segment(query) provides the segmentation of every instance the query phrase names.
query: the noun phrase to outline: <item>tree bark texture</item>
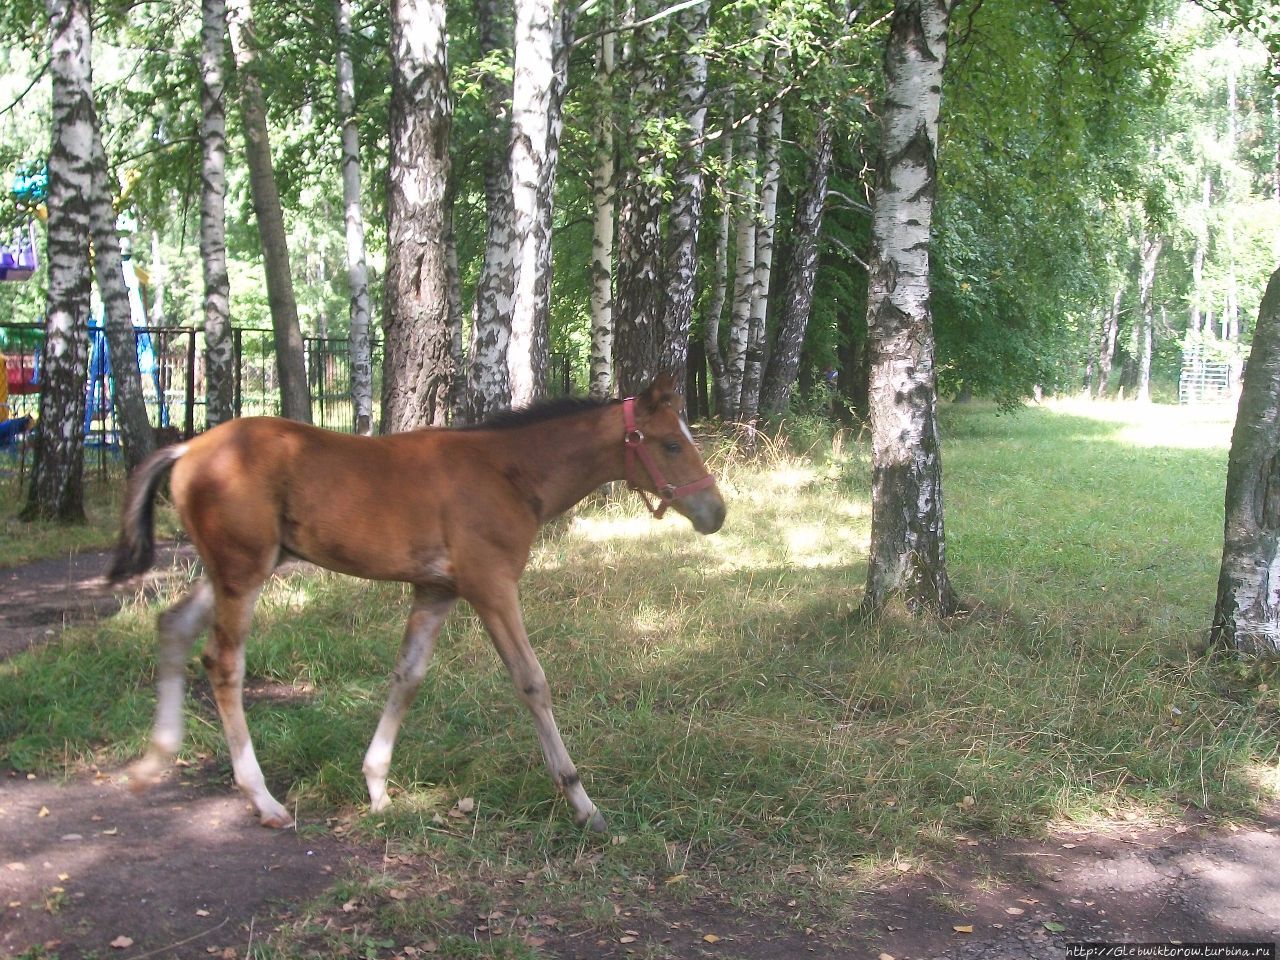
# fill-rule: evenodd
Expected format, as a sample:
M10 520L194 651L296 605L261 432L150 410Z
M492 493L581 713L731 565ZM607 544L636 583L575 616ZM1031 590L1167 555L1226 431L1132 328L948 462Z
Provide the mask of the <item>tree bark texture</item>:
M741 416L743 391L754 293L758 197L757 192L758 122L754 115L743 127L739 166L744 170L744 177L736 215L735 240L735 261L733 273L733 291L725 366L728 382L728 404L722 414L726 420L739 420Z
M706 356L711 368L718 417L725 418L732 403L726 357L720 345L720 329L728 287L728 259L731 213L731 206L726 173L733 167L734 139L727 126L723 131L722 163L724 171L719 185L720 205L714 254L715 272L707 315L705 319L704 340ZM725 114L731 119L733 112L733 98L729 96Z
M236 68L250 186L263 256L269 307L271 312L281 396L281 414L287 418L311 423L311 407L305 362L305 352L293 287L286 229L272 162L264 99L258 74L257 38L254 33L250 0L229 0L227 11Z
M97 281L105 315L104 324L111 367L112 399L126 467L130 472L153 452L155 444L143 393L129 291L126 281L106 156L95 111L92 134L93 186L90 198L90 217Z
M663 254L664 170L661 150L649 135L649 122L661 119L666 81L659 64L660 49L667 34L668 22L663 19L636 34L627 66L631 91L629 119L618 191L617 292L614 315L615 331L614 354L615 374L619 396L639 393L654 379L660 368L666 295L663 286ZM649 16L655 7L651 2L636 6L637 20Z
M707 57L702 47L708 24L709 4L704 3L682 12L679 18L679 46L683 51L675 106L685 123L683 142L675 165L667 231L664 276L666 303L657 372L668 372L682 385L686 380L689 340L696 289L699 229L702 218L704 183L702 158L707 109Z
M486 205L486 236L483 262L475 293L470 344L468 354L466 418L474 423L512 405L508 358L513 311L515 271L517 252L511 174L511 83L489 73L482 80L489 121L483 165ZM475 0L481 58L510 47L510 25L502 5L495 0Z
M1118 338L1120 314L1124 291L1123 284L1118 284L1113 296L1111 307L1103 316L1103 325L1100 337L1096 396L1100 398L1106 396L1110 383Z
M382 433L394 433L442 422L451 380L451 342L446 232L449 162L448 148L452 109L448 86L445 6L443 0L394 0L392 7L392 59L391 132L388 195L388 225Z
M775 102L768 111L763 131L763 171L760 196L760 215L756 230L755 275L753 283L746 362L744 371L740 417L743 423L754 423L758 417L760 393L767 349L767 310L772 279L773 256L780 171L779 153L783 129L783 114L780 102Z
M887 86L881 124L881 159L878 166L872 218L872 256L868 298L871 421L873 449L872 530L864 610L878 613L892 596L900 596L910 608L949 616L959 608L946 568L942 484L929 278L931 224L936 185L937 134L951 0L896 0L885 59Z
M1272 275L1261 305L1232 438L1226 481L1224 547L1210 642L1241 654L1280 654L1280 269Z
M1138 402L1149 403L1151 398L1150 389L1150 379L1154 340L1154 317L1153 294L1157 262L1164 242L1162 237L1143 235L1141 243L1141 255L1139 285L1140 317L1138 378L1135 398Z
M822 218L827 196L833 152L833 125L829 115L823 113L818 122L814 152L804 186L797 198L790 252L780 304L777 333L761 391L760 410L767 416L775 416L786 411L797 375L807 326L812 310L814 288L817 271Z
M611 395L613 380L614 303L613 294L613 255L615 224L615 150L613 132L615 120L614 90L615 50L615 34L610 30L600 38L596 55L594 146L592 182L593 234L591 266L592 288L590 300L591 334L589 393L593 398L604 399ZM612 2L604 8L603 20L606 28L612 26Z
M349 345L351 368L351 385L356 434L368 436L373 433L373 378L370 327L371 315L361 190L361 173L358 128L355 113L355 86L351 50L351 0L335 0L337 99L338 117L341 127L341 161L347 270L350 294Z
M86 374L88 358L87 324L91 286L89 266L90 213L88 200L92 194L92 119L91 32L88 0L46 0L51 45L49 70L52 81L52 137L48 163L48 284L44 341L41 358L40 424L35 434L33 468L23 518L84 522L82 477Z
M234 417L235 364L226 249L225 195L226 189L225 44L227 25L224 0L202 0L201 91L201 129L202 151L200 223L200 248L204 284L203 313L206 373L206 423L211 428Z
M552 206L564 94L575 5L567 1L558 8L555 0L516 0L511 156L512 189L517 253L511 335L508 360L513 405L524 406L546 395L550 350L551 248Z

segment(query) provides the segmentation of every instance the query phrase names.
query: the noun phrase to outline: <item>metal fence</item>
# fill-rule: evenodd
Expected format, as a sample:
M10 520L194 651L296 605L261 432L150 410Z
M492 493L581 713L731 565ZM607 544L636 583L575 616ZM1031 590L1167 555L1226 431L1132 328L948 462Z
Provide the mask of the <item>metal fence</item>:
M1185 349L1179 381L1179 403L1186 404L1221 402L1229 400L1234 396L1235 380L1231 364L1225 362L1206 360L1198 347Z

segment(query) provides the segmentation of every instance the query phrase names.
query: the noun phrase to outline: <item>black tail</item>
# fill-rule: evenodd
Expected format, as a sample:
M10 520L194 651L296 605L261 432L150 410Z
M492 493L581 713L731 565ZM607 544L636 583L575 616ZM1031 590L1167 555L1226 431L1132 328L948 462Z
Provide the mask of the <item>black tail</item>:
M163 476L187 450L187 444L177 444L159 449L135 469L129 479L123 512L121 533L107 577L110 583L117 584L148 570L154 562L154 498Z

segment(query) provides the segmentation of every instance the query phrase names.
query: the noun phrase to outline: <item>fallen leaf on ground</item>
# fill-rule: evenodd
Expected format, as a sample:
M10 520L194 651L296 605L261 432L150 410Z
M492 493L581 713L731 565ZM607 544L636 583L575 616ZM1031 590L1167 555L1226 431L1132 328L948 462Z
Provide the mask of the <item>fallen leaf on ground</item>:
M952 930L958 933L968 934L972 934L974 930L973 925L970 924L966 925L954 925Z
M202 909L197 909L194 914L199 917L207 917L211 914L209 911Z
M1024 909L1016 907L1008 907L1005 911L1007 914L1016 916L1021 915L1025 913Z
M126 949L134 944L133 939L125 935L121 935L110 942L109 947L116 949Z
M394 888L388 891L388 895L395 900L403 900L407 899L409 895L407 891L398 888Z
M677 874L666 879L665 883L668 885L674 885L683 882L686 878L686 874Z
M107 836L115 836L119 834L118 828L114 827L109 829L101 831L102 835Z
M10 862L6 864L7 869L11 871L26 871L27 869L26 865L20 862Z
M623 936L619 938L619 943L624 944L628 944L636 942L637 938L633 936Z
M1055 933L1060 933L1065 931L1066 927L1062 923L1051 921L1047 921L1043 923L1044 928L1049 931Z
M881 952L878 957L878 960L897 960L894 956L890 954L885 952Z
M50 816L50 812L47 806L42 806L38 813L38 818L44 818Z
M712 944L717 943L721 938L717 935L708 933L702 937L703 941Z

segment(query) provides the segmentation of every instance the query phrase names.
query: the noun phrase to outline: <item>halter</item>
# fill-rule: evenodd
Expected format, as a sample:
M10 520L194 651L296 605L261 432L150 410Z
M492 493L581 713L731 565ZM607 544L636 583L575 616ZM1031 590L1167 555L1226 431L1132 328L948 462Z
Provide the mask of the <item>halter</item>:
M676 500L694 492L714 485L715 479L710 473L697 480L678 486L667 481L660 468L645 445L645 434L636 427L634 409L635 397L628 397L622 401L625 431L624 436L625 463L627 484L629 488L639 493L646 506L655 518L660 519L671 504ZM654 485L660 502L657 508L651 503L645 491L636 483L636 459L643 465Z

